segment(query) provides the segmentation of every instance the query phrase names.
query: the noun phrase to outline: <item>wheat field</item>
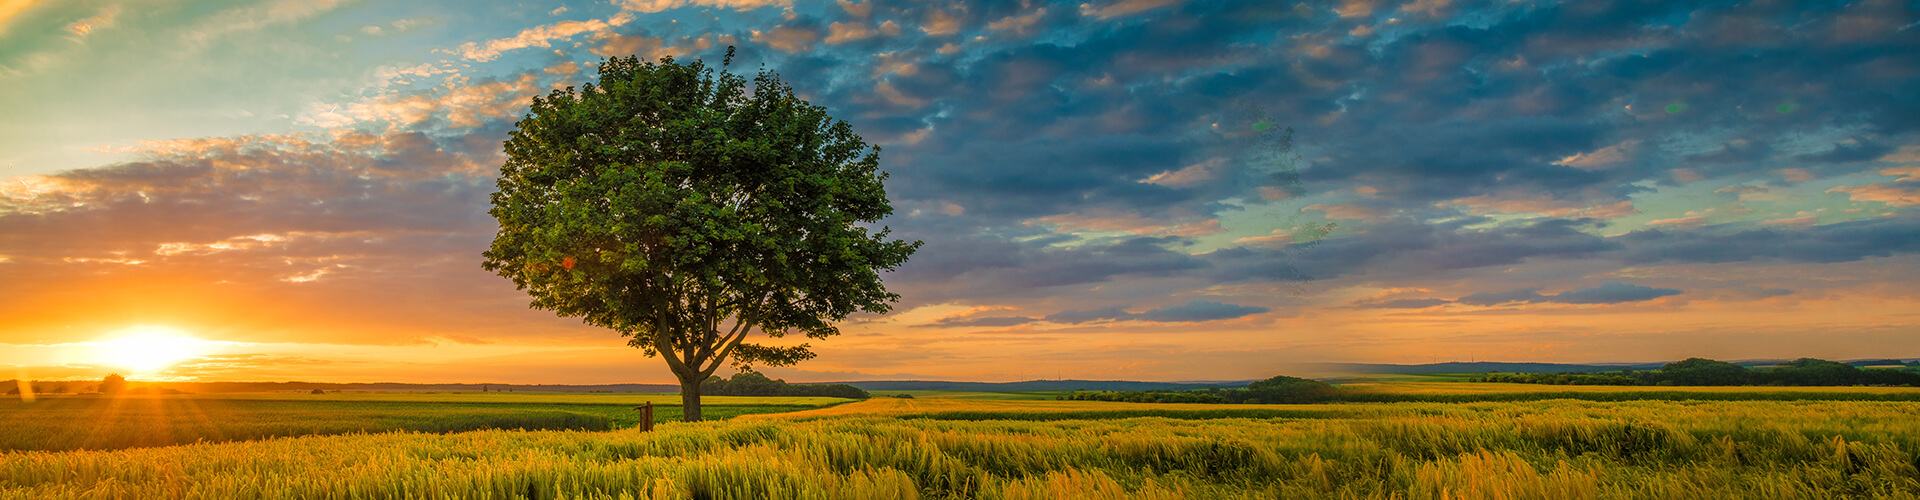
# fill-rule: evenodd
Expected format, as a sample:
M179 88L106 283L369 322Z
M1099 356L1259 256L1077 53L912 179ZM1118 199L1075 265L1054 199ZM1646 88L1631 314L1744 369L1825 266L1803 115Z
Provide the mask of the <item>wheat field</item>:
M664 424L652 432L487 430L450 434L403 432L302 437L105 451L19 451L0 454L0 498L700 498L704 499L917 498L1190 498L1450 499L1455 498L1915 498L1919 495L1920 403L1860 401L1575 401L1274 405L1292 416L1249 418L1213 415L1132 416L1128 413L1219 409L1081 401L1002 401L877 399L820 409L715 422ZM1036 414L1067 415L1065 419L1021 419Z

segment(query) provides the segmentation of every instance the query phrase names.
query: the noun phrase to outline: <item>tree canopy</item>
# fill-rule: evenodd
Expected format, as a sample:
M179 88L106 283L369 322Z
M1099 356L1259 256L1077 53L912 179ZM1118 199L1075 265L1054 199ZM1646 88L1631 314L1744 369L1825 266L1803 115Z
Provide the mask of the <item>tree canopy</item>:
M110 373L104 377L97 388L97 392L104 394L120 394L126 390L127 383L124 377L117 373Z
M834 323L857 311L885 313L899 296L885 289L879 273L900 266L921 243L888 239L889 230L866 227L891 213L879 165L879 148L869 146L844 122L800 98L776 75L763 69L753 81L697 61L682 64L667 56L656 64L630 57L606 59L599 67L599 81L534 98L530 111L509 137L490 212L501 226L485 256L485 268L509 279L533 297L530 305L618 332L649 356L661 355L681 383L686 420L698 420L700 384L724 363L788 365L813 357L809 345L745 342L754 329L776 339L794 331L817 340L839 334Z

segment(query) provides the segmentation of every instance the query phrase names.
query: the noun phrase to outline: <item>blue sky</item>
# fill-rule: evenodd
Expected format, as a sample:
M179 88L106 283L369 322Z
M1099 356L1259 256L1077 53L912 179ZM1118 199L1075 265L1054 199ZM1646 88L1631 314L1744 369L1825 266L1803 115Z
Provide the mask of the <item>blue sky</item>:
M0 285L0 339L18 370L79 378L109 369L87 347L133 329L166 327L209 342L204 355L155 376L213 379L304 378L589 382L669 379L612 335L525 308L526 298L478 264L495 227L485 212L502 141L534 95L590 81L605 56L715 60L735 45L737 71L772 70L883 150L896 234L927 245L886 282L904 298L893 315L857 318L842 337L816 344L820 359L775 373L802 380L915 377L997 380L1054 376L1170 380L1259 378L1320 361L1419 362L1472 359L1585 362L1725 358L1920 356L1920 215L1920 9L1914 2L1245 2L1130 0L1085 2L788 2L773 0L629 0L608 2L0 1Z

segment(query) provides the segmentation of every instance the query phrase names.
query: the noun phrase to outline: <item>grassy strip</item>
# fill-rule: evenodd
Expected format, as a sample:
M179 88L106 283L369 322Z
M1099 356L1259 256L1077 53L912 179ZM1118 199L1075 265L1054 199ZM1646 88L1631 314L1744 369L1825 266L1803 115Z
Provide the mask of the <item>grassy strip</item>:
M1674 390L1640 390L1611 392L1579 391L1541 391L1533 392L1445 394L1441 393L1353 392L1338 392L1331 401L1377 403L1422 402L1453 403L1484 402L1517 402L1565 399L1604 402L1637 401L1866 401L1911 402L1920 401L1920 391L1896 393L1781 391L1725 392Z
M1019 421L1106 420L1153 417L1183 420L1243 419L1308 419L1343 418L1346 414L1316 410L1239 409L1226 408L1202 410L1174 410L1142 409L1103 411L1019 412L948 411L904 416L900 418L955 421L1012 420Z
M438 433L463 432L486 429L569 430L601 431L637 427L640 413L625 405L566 403L512 403L258 400L187 396L162 398L52 397L30 404L8 401L0 402L0 450L55 450L108 449L251 440L297 436L404 431ZM705 406L706 419L722 420L750 414L787 412L818 408L810 405ZM655 424L680 421L679 405L656 405Z

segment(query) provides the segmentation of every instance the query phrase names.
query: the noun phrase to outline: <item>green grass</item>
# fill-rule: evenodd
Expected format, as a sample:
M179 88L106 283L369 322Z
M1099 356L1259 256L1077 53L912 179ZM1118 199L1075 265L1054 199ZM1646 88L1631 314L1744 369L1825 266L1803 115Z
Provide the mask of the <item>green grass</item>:
M1401 402L1433 402L1452 403L1540 401L1566 399L1590 401L1637 401L1646 400L1681 401L1920 401L1920 387L1812 387L1722 386L1570 386L1531 384L1451 382L1428 379L1424 381L1352 381L1341 384L1334 397L1337 401L1382 403Z
M542 395L520 394L480 399L451 394L376 394L313 395L267 394L263 395L194 395L113 397L91 396L50 396L31 403L0 399L0 450L48 450L107 449L248 440L293 436L400 431L443 433L489 429L542 429L607 430L636 427L641 416L630 397L606 396L599 400L570 394ZM757 404L703 405L704 419L722 420L750 414L786 412L821 408L827 403L848 401L832 398L706 398L727 403L751 402ZM655 424L681 421L677 394L672 405L655 404Z

